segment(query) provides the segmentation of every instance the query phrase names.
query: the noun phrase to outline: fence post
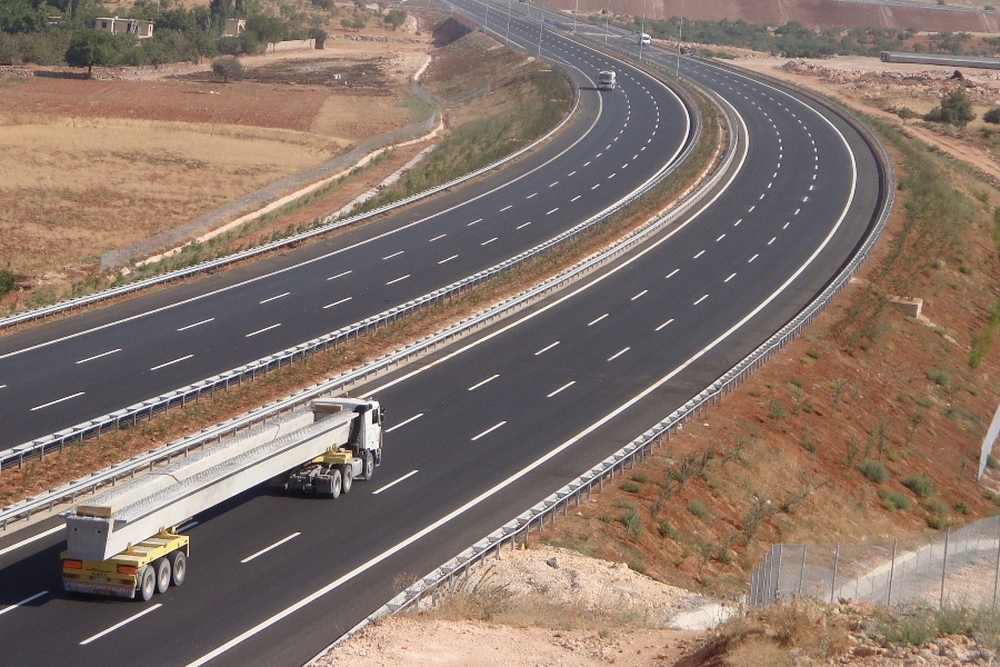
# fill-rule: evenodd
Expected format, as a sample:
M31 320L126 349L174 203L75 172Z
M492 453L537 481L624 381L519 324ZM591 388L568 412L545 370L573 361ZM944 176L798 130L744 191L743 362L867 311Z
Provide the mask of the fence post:
M939 604L939 610L943 608L945 588L946 573L950 534L950 527L946 531L941 578L941 584Z
M830 603L833 604L836 587L836 583L839 565L839 542L837 542L835 550L835 556L831 588L831 592Z
M801 597L804 575L804 571L806 566L807 558L807 551L808 547L807 545L803 545L802 561L801 564L797 595Z
M891 600L894 570L898 540L894 538L893 543L892 556L889 575L886 606L891 606Z

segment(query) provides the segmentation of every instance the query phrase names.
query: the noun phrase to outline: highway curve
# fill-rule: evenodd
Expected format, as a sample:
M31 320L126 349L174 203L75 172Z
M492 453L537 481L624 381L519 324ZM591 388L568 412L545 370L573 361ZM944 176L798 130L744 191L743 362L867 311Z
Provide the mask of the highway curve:
M683 60L681 72L730 103L740 118L738 159L728 180L696 210L671 224L653 240L531 308L364 388L388 407L385 459L375 478L335 501L272 497L261 491L249 493L196 520L188 581L144 605L66 596L59 592L58 533L0 554L0 606L0 621L5 664L299 665L392 596L402 585L427 572L588 469L697 393L800 311L848 261L870 230L886 199L875 151L847 121L799 94L706 63ZM552 58L575 62L595 56L557 36L544 33L543 51ZM602 95L606 108L625 106L627 88ZM632 115L629 128L648 135L655 120ZM539 29L516 21L511 33Z

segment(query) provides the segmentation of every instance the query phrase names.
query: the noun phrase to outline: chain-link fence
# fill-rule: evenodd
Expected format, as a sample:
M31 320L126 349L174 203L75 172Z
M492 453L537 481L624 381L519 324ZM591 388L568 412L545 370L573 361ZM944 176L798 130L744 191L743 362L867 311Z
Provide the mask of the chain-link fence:
M927 605L996 606L1000 581L1000 516L981 520L959 529L909 538L848 545L841 544L820 546L781 543L773 546L752 574L750 600L751 607L769 604L780 598L805 595L832 602L842 599L874 602L889 605L917 603Z

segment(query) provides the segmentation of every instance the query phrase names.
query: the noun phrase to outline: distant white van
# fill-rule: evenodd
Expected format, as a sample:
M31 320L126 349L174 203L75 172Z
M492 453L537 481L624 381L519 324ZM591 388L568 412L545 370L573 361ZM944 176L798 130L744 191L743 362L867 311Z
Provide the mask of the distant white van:
M651 39L650 35L645 33L640 33L638 41L639 45L647 46L651 44Z

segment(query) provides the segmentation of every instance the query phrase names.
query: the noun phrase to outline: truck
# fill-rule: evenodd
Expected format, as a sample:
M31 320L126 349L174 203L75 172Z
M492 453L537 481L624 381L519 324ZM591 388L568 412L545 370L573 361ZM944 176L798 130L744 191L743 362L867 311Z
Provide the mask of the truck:
M281 491L316 494L334 498L349 491L355 479L370 480L381 462L383 409L377 400L340 398L314 400L310 411L263 425L119 486L65 513L67 549L61 554L63 587L66 592L104 595L149 601L154 594L182 584L186 578L191 539L178 528L195 515L264 482Z
M651 45L651 36L646 33L641 33L638 38L638 45L643 46L647 46Z
M599 72L598 76L597 87L600 90L614 90L616 86L616 72L611 70L604 70Z

